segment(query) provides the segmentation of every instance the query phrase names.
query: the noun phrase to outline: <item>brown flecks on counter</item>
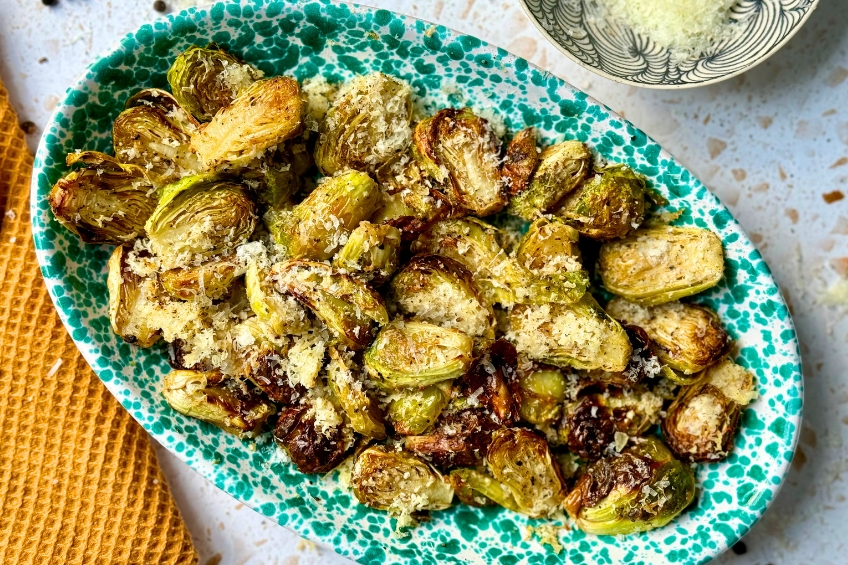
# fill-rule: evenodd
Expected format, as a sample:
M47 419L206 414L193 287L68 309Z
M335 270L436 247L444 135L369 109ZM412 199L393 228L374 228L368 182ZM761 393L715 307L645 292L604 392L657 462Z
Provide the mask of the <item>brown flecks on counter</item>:
M797 209L791 208L786 208L785 211L785 215L790 219L793 224L797 224L799 217L799 213Z
M711 158L714 159L724 151L727 147L727 143L723 140L710 137L707 141L707 147Z
M762 242L763 238L762 234L755 232L751 232L749 235L750 239L754 244L758 244Z
M807 461L807 458L802 448L799 445L793 459L792 466L795 471L799 471L803 468Z
M787 175L786 173L781 166L778 166L779 176L781 180L781 181L785 181L787 179Z
M835 190L821 195L827 204L831 204L835 202L839 201L845 198L844 193L839 190Z
M831 260L830 263L834 270L842 277L848 279L848 257L839 257Z
M843 216L839 216L837 220L836 226L831 230L830 234L848 235L848 217Z
M841 66L837 66L831 73L828 79L828 85L832 87L838 86L848 78L848 69Z
M831 169L839 167L848 164L848 157L844 156L843 156L832 164L830 167Z
M216 554L212 556L206 561L205 565L218 565L221 563L222 559L222 555L218 553L216 553Z
M848 425L848 416L846 416L841 419L843 420L841 420L844 425Z
M831 108L823 113L821 117L825 117L833 115L837 113L837 111L835 108Z
M711 118L711 115L709 114L704 118L703 123L704 125L708 124Z
M740 182L745 180L746 176L747 178L747 173L745 169L734 169L731 171L733 176L735 180Z
M812 448L817 448L817 435L814 429L806 425L805 424L802 428L800 436L800 441L805 445L807 445Z
M767 117L760 117L759 120L760 125L763 129L767 129L771 126L773 122L773 118L771 117L765 116Z
M828 252L832 251L835 246L835 240L831 238L827 238L819 242L818 247L823 251Z
M759 193L768 191L770 187L769 183L761 183L751 188L751 191Z

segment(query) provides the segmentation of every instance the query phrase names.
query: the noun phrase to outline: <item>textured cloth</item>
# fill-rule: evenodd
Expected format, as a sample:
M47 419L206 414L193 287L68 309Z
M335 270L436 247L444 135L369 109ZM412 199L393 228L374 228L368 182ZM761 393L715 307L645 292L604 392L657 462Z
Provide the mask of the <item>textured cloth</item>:
M145 564L195 564L197 559L192 542L170 494L147 434L106 390L75 347L54 310L37 265L30 227L28 199L32 160L5 90L0 82L0 214L0 344L0 565Z

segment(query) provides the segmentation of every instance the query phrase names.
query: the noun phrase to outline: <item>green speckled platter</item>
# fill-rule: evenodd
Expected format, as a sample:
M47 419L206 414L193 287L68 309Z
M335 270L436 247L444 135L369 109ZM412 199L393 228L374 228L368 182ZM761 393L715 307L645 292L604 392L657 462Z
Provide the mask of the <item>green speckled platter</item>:
M244 0L183 12L142 28L123 39L117 48L94 63L68 93L46 130L37 153L32 190L32 219L37 255L51 296L73 339L104 383L153 437L222 489L269 518L362 563L612 564L704 563L746 534L774 498L792 459L802 411L802 381L798 348L790 316L766 264L726 208L696 179L646 135L596 101L561 80L475 38L390 12L328 2ZM716 309L738 345L735 358L757 376L761 397L744 412L734 454L725 462L698 466L698 502L666 528L628 537L592 537L575 530L562 532L563 551L558 554L534 540L524 540L525 526L538 522L499 508L478 509L460 505L437 513L406 537L394 536L395 520L358 504L351 494L338 488L336 477L305 476L277 456L272 441L246 442L172 411L159 394L161 377L168 369L164 347L143 351L121 342L110 330L107 313L106 264L110 248L84 245L52 219L46 199L51 186L65 171L64 155L77 149L110 150L110 127L129 96L142 87L167 87L165 74L173 58L190 44L218 42L271 75L293 74L300 80L320 73L335 82L375 69L401 77L413 85L417 98L429 109L464 105L501 114L510 130L535 125L547 143L567 137L584 141L603 157L627 164L647 176L673 207L687 210L678 223L706 227L722 236L727 257L726 279L698 299Z

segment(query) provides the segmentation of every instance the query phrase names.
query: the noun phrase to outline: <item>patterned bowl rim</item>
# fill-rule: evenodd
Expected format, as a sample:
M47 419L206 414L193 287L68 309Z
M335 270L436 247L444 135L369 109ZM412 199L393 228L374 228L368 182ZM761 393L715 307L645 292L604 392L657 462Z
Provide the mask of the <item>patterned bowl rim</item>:
M527 0L519 0L525 14L541 34L555 47L563 54L578 65L600 76L619 83L643 88L663 90L674 90L687 89L716 84L744 73L764 62L781 49L803 26L818 6L820 0L812 0L807 11L785 37L768 51L754 60L747 66L722 76L699 82L672 84L656 84L634 81L610 74L599 68L585 63L575 56L551 35L534 15L527 4Z
M46 138L51 124L56 124L58 117L66 108L77 87L90 81L87 76L98 63L116 51L125 40L135 41L139 28L114 41L110 49L105 50L88 65L66 91L65 96L54 111L44 130L35 155L30 194L30 218L36 255L42 276L47 282L50 278L47 271L51 251L41 245L36 220L39 214L39 176L44 170L44 159L48 152ZM481 43L477 48L493 56L498 56L507 61L523 61L529 69L553 77L567 87L585 95L586 105L602 107L610 116L626 124L630 122L594 98L560 77L504 49L444 25L393 11L342 0L316 0L323 4L346 5L355 13L386 11L412 22L418 22L444 30L448 37L472 37ZM776 280L764 260L760 258L765 268L764 274L777 291L774 298L788 313L783 322L791 333L789 344L793 346L787 356L799 376L794 384L800 403L797 414L784 416L794 427L791 439L783 444L794 455L799 439L804 407L804 382L801 357L794 322ZM766 485L771 496L762 507L753 510L754 517L747 523L743 523L740 531L732 533L733 541L723 535L716 538L717 544L700 563L705 563L725 552L757 523L771 506L785 483L792 458L783 457L775 467L775 474L780 483ZM69 311L59 304L59 295L55 294L51 285L47 284L48 292L61 321L88 364L100 378L98 371L94 369L98 357L97 344L80 343L73 339ZM170 14L159 20L169 27L173 26L175 18L234 1L239 6L261 4L266 0L204 0L198 5ZM354 560L350 550L355 543L343 538L335 543L331 537L313 532L304 534L285 524L277 524L294 533L329 546L337 553ZM198 459L190 468L227 494L261 514L259 507L247 503L216 484L216 478L221 474L216 465L206 459ZM736 219L730 213L727 226L744 237L755 252L760 255ZM131 414L150 436L160 442L164 440L164 434L157 434L150 424L141 420L130 410ZM649 136L645 135L647 141L659 147L659 157L676 162L673 156ZM112 381L107 382L100 380L120 403L119 385ZM188 465L187 453L173 450L165 444L169 452ZM283 0L285 4L301 5L315 0ZM707 191L718 207L728 210L715 195ZM397 561L388 554L388 562L393 563ZM701 184L693 174L693 182Z

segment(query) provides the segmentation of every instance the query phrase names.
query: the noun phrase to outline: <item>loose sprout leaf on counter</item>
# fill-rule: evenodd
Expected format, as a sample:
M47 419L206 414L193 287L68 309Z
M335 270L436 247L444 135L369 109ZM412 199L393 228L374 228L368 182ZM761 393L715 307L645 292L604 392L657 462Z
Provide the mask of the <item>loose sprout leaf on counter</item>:
M352 493L363 505L393 513L403 525L456 503L499 506L535 518L561 519L564 512L587 534L625 534L665 526L694 499L693 462L722 460L730 453L741 410L758 396L753 376L727 357L733 345L717 314L693 296L717 284L725 270L719 237L704 229L667 225L671 216L650 211L660 201L640 173L615 162L596 167L591 146L566 138L543 148L531 127L502 140L480 111L448 107L415 121L410 84L378 72L325 88L334 95L317 104L316 91L289 77L270 77L214 44L193 47L178 56L167 76L171 90L139 89L113 124L114 156L86 150L67 156L68 172L52 188L48 200L58 222L86 242L117 244L108 263L109 318L115 334L138 348L166 341L173 370L163 379L162 396L174 410L245 438L272 430L276 445L302 473L328 473L350 459ZM590 276L594 270L613 300L603 305Z

